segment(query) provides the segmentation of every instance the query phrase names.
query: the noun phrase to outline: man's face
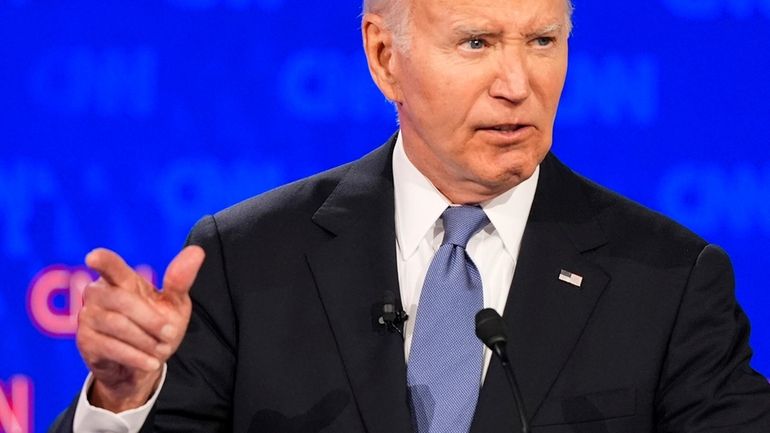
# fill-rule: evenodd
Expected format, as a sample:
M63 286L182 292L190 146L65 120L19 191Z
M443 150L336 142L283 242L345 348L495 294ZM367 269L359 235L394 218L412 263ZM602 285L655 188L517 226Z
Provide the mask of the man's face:
M457 203L475 203L494 197L530 177L551 146L553 125L567 70L569 19L565 0L412 0L408 51L393 53L393 79L405 149L410 159L448 198Z

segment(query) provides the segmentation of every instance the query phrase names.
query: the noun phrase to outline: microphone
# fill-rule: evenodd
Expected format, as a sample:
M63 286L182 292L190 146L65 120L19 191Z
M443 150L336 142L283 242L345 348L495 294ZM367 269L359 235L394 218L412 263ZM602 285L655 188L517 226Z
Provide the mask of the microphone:
M384 293L384 301L382 307L382 314L377 321L382 325L385 325L390 332L398 332L403 339L403 326L405 321L408 320L408 316L403 309L397 306L397 301L394 292L387 290Z
M507 337L505 333L505 325L501 316L493 308L486 308L479 311L476 315L475 320L476 326L475 331L478 338L488 347L492 350L503 366L513 395L516 408L519 415L522 428L522 433L529 433L529 425L520 391L516 381L513 369L508 358L506 349L507 341Z

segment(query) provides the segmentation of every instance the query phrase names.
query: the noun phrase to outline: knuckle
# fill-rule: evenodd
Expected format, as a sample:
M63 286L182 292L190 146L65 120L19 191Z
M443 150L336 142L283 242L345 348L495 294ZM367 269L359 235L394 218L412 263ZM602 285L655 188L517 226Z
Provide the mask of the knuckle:
M139 327L129 318L119 313L110 312L107 318L108 328L105 332L117 339L134 348L142 351L149 352L153 351L155 347L155 339L149 335Z
M109 305L111 300L113 297L113 291L106 284L98 282L91 283L87 285L82 294L83 305L96 305L104 307Z
M111 299L111 305L114 309L122 311L126 311L133 307L137 300L132 292L125 290L115 290Z
M168 320L167 315L162 314L162 313L154 303L153 301L143 299L132 306L132 313L138 324L143 328L149 331L153 332L163 326Z
M94 298L98 296L101 288L98 282L91 282L86 285L82 293L83 302L86 304L94 302Z
M168 316L163 316L159 314L153 314L149 319L147 325L153 333L159 334L163 328L171 321L172 317Z
M77 318L78 322L78 329L82 328L91 327L94 321L94 316L98 315L99 309L93 306L86 305L81 308L78 314Z
M103 329L113 335L118 335L125 334L131 331L129 320L121 314L110 311L106 311L100 323Z

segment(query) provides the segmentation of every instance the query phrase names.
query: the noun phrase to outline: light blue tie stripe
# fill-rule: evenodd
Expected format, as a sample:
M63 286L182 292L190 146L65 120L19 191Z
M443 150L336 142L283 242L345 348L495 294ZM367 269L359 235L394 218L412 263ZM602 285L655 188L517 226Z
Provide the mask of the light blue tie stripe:
M433 258L427 273L420 298L407 368L407 378L414 422L417 433L468 433L478 398L483 358L483 346L475 335L474 316L483 306L483 293L480 273L464 249L470 238L490 222L481 208L472 206L448 207L442 215L445 233L443 242Z

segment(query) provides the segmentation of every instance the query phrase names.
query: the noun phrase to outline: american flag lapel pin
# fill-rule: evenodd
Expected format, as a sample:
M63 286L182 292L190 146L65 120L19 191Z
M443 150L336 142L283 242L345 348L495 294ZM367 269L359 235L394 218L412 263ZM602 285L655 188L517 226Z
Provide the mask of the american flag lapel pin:
M581 287L583 281L583 277L581 276L562 269L559 276L559 280L566 282L577 287Z

